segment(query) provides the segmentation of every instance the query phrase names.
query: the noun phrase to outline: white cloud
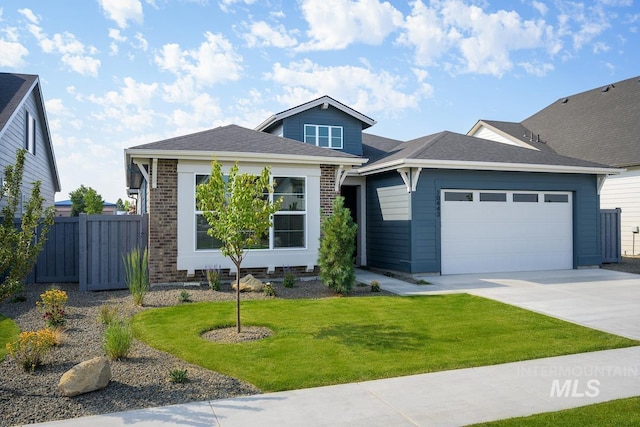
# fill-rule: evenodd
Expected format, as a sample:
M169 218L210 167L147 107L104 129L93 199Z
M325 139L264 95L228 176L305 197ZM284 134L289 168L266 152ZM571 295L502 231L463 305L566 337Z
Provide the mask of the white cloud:
M26 63L24 59L29 53L28 49L26 48L20 43L16 41L8 41L0 38L0 52L3 52L0 56L0 67L13 68L22 68Z
M244 37L249 47L262 46L272 46L280 48L285 48L295 46L297 42L296 38L288 35L284 26L280 25L273 28L263 21L255 22L250 25L250 32L244 35Z
M333 96L365 114L376 113L388 116L393 116L408 108L417 109L419 105L419 101L426 96L425 92L406 88L407 81L401 77L390 74L386 71L374 72L366 68L350 66L321 66L306 59L301 61L290 63L288 67L276 63L266 77L282 86L283 94L277 96L278 101L285 105L297 105L318 97L325 95ZM401 91L405 88L406 92Z
M142 33L139 32L134 35L137 44L133 46L144 51L147 51L149 46L147 41Z
M30 9L26 8L22 9L18 9L18 13L19 13L25 17L29 21L33 24L39 24L39 17L36 16Z
M348 0L304 0L301 5L302 12L309 26L307 33L311 40L300 46L299 50L322 50L343 49L353 43L359 42L372 45L380 45L390 33L397 29L402 22L402 14L389 3L376 0L360 0L356 2Z
M597 42L593 44L593 53L597 54L606 52L610 50L610 46L603 42Z
M128 24L128 21L134 21L140 24L143 22L143 16L142 5L139 0L99 0L100 5L108 18L116 22L117 25L121 28L126 28Z
M532 4L533 7L543 16L547 15L548 9L547 5L541 2L537 1L533 1Z
M177 75L175 83L164 85L165 99L171 102L185 102L194 97L195 91L200 88L209 87L222 82L239 80L242 70L242 57L236 53L232 45L223 35L206 32L204 42L196 49L184 50L177 44L165 44L159 54L155 54L155 62L162 69Z
M556 68L550 63L545 63L525 62L521 62L517 64L524 69L528 73L536 76L541 77L545 76L548 72L552 71Z
M73 71L83 75L97 76L101 63L100 59L93 57L98 52L96 48L92 46L86 46L75 37L71 32L57 33L50 38L43 32L42 28L35 23L27 25L28 30L37 40L42 50L46 53L60 55L62 63L69 67Z
M256 0L221 0L218 4L221 10L225 12L227 12L230 10L230 6L232 6L238 3L249 5L253 4Z

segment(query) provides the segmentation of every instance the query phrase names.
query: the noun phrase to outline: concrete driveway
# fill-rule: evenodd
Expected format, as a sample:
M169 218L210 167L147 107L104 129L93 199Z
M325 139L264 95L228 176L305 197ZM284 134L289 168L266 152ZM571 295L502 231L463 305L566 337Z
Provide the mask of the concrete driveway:
M404 286L401 295L412 295L463 292L489 298L565 320L619 335L640 340L640 275L601 269L569 270L505 273L496 273L421 277L433 285L411 285L411 290ZM386 287L381 281L382 288L394 292L393 286Z

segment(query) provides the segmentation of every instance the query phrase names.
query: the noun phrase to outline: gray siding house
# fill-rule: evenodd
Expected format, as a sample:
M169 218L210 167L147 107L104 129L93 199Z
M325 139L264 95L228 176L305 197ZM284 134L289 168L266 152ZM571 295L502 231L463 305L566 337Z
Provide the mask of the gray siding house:
M30 193L32 182L41 181L41 192L46 207L53 206L55 193L61 190L60 182L45 110L44 101L38 76L33 75L6 73L0 73L0 171L4 179L4 168L15 163L16 151L20 149L27 150L23 180L23 194L26 198Z
M325 96L274 115L252 130L233 125L125 149L128 190L147 194L146 208L150 218L150 262L153 281L183 281L212 265L231 268L215 245L205 242L206 229L195 206L195 186L209 173L211 160L215 158L227 168L236 161L244 171L257 172L265 165L271 166L277 193L287 201L275 216L273 229L263 248L252 251L242 266L268 274L288 266L314 273L316 267L321 216L331 214L331 202L341 194L358 225L357 264L414 273L454 274L480 272L568 269L600 265L599 214L599 189L604 177L621 171L599 163L559 155L550 150L535 150L445 131L406 142L362 132L377 122L330 97Z
M588 90L577 94L565 95L538 112L518 123L490 120L479 120L467 134L509 145L513 145L535 150L551 152L625 169L623 173L611 176L600 182L600 206L604 209L621 208L621 231L622 251L623 255L638 255L640 247L635 241L640 240L640 76Z

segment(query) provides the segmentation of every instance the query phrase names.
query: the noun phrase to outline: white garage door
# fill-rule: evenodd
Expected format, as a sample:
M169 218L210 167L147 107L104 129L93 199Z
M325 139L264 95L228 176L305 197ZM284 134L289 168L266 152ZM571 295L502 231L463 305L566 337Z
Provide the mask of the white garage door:
M569 269L573 268L572 194L567 192L488 191L468 190L441 190L441 274L448 274Z

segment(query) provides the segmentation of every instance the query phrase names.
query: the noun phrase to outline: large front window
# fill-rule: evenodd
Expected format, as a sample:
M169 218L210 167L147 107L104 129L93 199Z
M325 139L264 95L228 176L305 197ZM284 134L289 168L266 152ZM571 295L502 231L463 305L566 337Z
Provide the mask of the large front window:
M343 128L339 126L317 125L304 124L304 142L322 147L326 147L334 149L343 149Z
M283 199L279 211L274 214L272 232L261 240L260 244L251 249L296 248L304 248L306 244L305 230L306 226L306 179L302 177L274 177L274 189L273 200ZM195 217L196 250L214 250L222 247L221 241L208 235L209 224L196 203ZM207 182L209 175L196 175L194 193L195 198L195 188L199 185Z

